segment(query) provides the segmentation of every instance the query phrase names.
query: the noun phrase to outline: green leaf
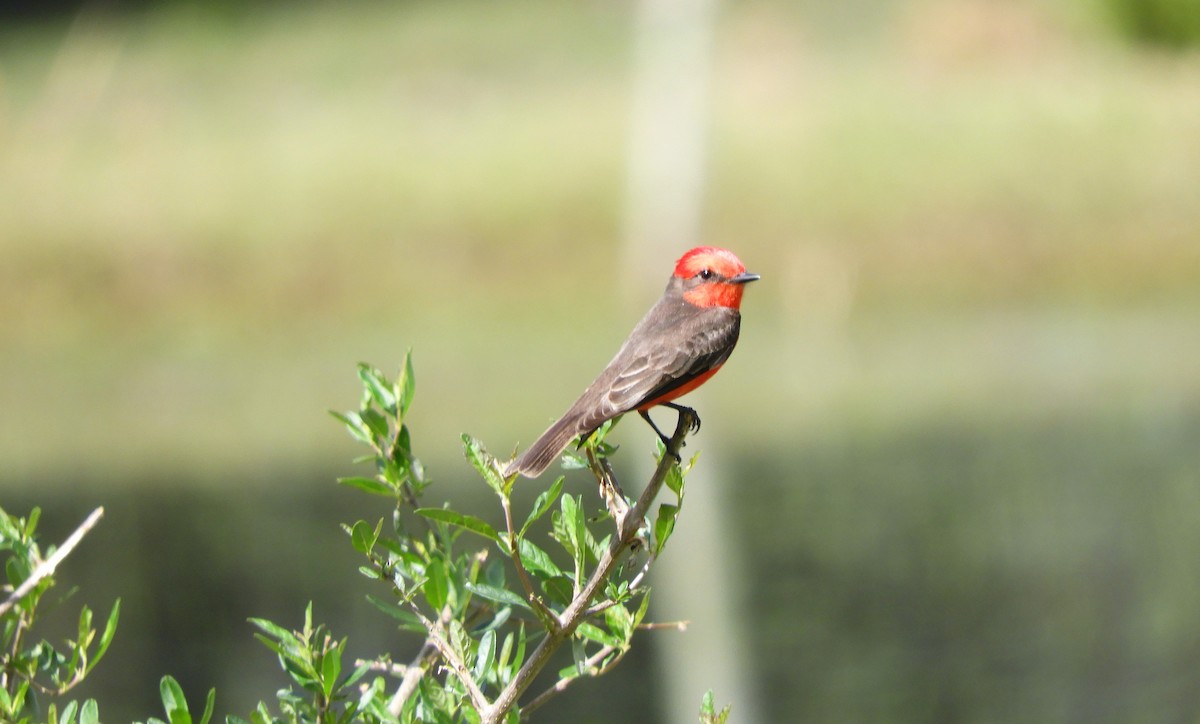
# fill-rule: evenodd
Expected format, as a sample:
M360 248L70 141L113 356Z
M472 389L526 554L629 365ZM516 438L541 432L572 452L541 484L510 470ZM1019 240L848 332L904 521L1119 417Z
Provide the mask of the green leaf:
M577 500L573 495L563 495L560 500L560 509L561 515L555 519L555 527L556 538L560 536L559 542L571 553L575 563L575 578L577 583L581 583L583 579L589 540L585 517L581 504L582 496Z
M341 657L344 641L339 645L332 647L322 655L321 666L321 680L324 697L327 701L332 698L341 670Z
M519 624L517 635L517 646L512 658L511 671L515 674L523 664L526 649L527 637L524 623Z
M395 490L388 484L375 478L364 477L360 476L352 476L348 477L341 477L336 480L340 484L355 488L371 494L386 496L390 497L395 495Z
M286 654L283 646L278 643L278 641L260 633L255 633L254 637L279 656L283 658Z
M443 508L419 508L415 512L427 518L444 522L470 531L499 543L504 543L497 531L488 523L479 518L452 510Z
M679 510L678 506L664 503L659 506L654 528L654 552L656 556L662 551L674 529Z
M216 688L210 688L206 698L206 702L204 711L199 724L208 724L214 712L215 708Z
M618 416L605 421L597 428L588 439L587 444L592 447L603 452L605 447L605 438L619 422L622 416Z
M583 516L578 502L574 496L566 495L560 498L560 510L553 520L552 534L555 538L572 556L578 560L582 558L583 546L583 536L580 530Z
M343 414L332 410L328 413L340 421L341 421L352 437L361 442L373 446L374 440L369 429L357 412L347 412Z
M581 470L590 468L588 460L585 456L576 452L569 447L560 454L560 463L563 470Z
M422 587L426 599L435 612L440 612L447 603L449 591L449 586L445 564L441 561L436 559L429 562L426 567L427 580Z
M92 630L92 611L87 606L83 606L81 610L78 625L78 635L77 640L80 647L86 647L86 642L91 638Z
M480 441L464 433L462 437L465 455L490 488L499 495L505 495L507 488L505 481L497 469L494 458L486 451Z
M52 722L57 718L59 724L69 724L75 720L78 704L74 700L66 704L61 715L56 717L56 713L53 703L49 706L47 721ZM13 712L14 707L13 702L9 699L7 691L0 687L0 703L6 712Z
M467 583L465 588L472 593L488 600L503 604L521 607L521 608L530 609L529 603L521 596L507 589L497 587L481 583Z
M358 376L363 383L364 388L379 407L392 414L397 412L397 398L391 386L380 371L365 363L358 363Z
M484 633L479 642L475 666L473 670L474 677L479 681L486 680L492 669L496 646L496 634L494 630L489 630Z
M412 354L411 349L406 352L404 362L395 385L396 396L399 400L399 409L401 418L406 414L411 404L415 390L415 375L413 371Z
M186 700L181 687L173 677L167 675L160 680L160 695L168 721L174 724L191 721Z
M726 724L731 710L731 705L727 705L719 712L715 712L714 697L711 689L703 697L701 709L699 717L701 724Z
M605 587L605 597L613 600L617 602L622 602L628 597L629 591L629 582L624 580L618 581L614 581L610 580Z
M369 593L367 596L368 601L385 613L400 622L401 627L406 630L420 632L425 632L425 627L421 620L412 612L393 603L382 599Z
M551 532L551 536L573 559L575 555L575 547L572 537L572 533L561 510L557 510L552 513L551 519L552 525ZM564 496L563 500L565 500L570 496Z
M511 618L513 609L511 606L502 606L496 609L495 615L490 622L481 628L476 629L476 632L481 633L490 630L497 630L507 622Z
M583 637L573 637L571 641L572 651L575 667L576 674L583 675L588 673L589 668L586 662L587 656L586 648Z
M87 699L84 703L80 711L79 724L100 724L97 702L93 699Z
M503 563L499 561L494 561L484 569L484 580L489 584L495 586L504 587L506 580L505 568Z
M594 538L589 528L586 536L590 551L595 561L599 561L608 547L612 536L610 533L597 542Z
M23 581L28 577L29 573L28 566L19 558L14 557L7 560L5 567L7 580L10 586L14 589L18 588Z
M522 562L528 571L540 578L544 578L565 575L553 561L548 553L527 539L521 538L519 546Z
M358 666L355 669L342 683L340 688L345 691L350 689L372 669L375 662L368 661L360 661Z
M619 648L624 645L624 641L603 630L591 623L585 621L580 623L576 630L577 635L600 644Z
M519 537L523 537L531 525L539 519L550 509L562 490L565 477L559 476L549 489L544 491L537 496L533 508L520 530Z
M646 591L642 596L642 599L638 609L633 616L632 627L634 629L640 625L647 613L650 600L650 592Z
M266 619L254 618L248 620L269 636L280 641L289 640L294 643L298 644L298 642L293 634L289 631Z
M106 652L114 637L118 623L120 614L121 599L117 598L106 621L105 627L100 639L97 650L90 662L90 666L94 667L99 662Z
M622 648L627 647L633 633L633 618L624 605L618 604L609 607L604 613L605 623L609 630L622 641L618 646Z
M448 641L452 649L461 655L466 653L471 642L463 624L458 618L452 618L449 622L449 632ZM466 656L463 656L464 661Z
M574 588L572 579L564 575L545 579L541 581L541 586L549 598L554 602L564 606L569 605L573 598L574 594Z
M364 521L360 520L355 523L351 531L351 539L353 547L362 554L369 555L373 549L382 529L383 521L381 518L374 528Z
M389 427L387 419L379 412L372 408L368 408L360 411L360 417L368 428L377 438L386 439L389 434Z
M668 470L665 479L665 484L669 489L675 493L677 497L682 498L683 477L683 472L679 464L674 464Z
M505 637L496 661L496 669L498 682L501 687L506 686L511 679L509 664L509 657L511 656L514 639L514 632L510 631Z
M406 472L410 469L413 459L411 451L411 431L407 424L402 423L396 435L396 443L393 455L393 460Z

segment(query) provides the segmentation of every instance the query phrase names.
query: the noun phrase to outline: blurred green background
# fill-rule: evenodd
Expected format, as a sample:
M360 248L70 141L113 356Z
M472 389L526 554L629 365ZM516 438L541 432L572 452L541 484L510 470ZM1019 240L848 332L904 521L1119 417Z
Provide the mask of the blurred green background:
M1200 714L1200 76L1198 13L1190 0L859 0L841 3L754 1L720 4L713 33L701 240L731 248L764 280L748 289L740 351L697 400L706 425L690 448L712 452L724 521L712 532L740 572L736 617L754 702L731 702L770 721L1195 721ZM306 600L360 654L416 650L362 599L369 588L337 523L386 515L376 502L334 484L359 451L324 411L356 405L358 359L392 371L410 346L416 358L415 444L438 482L430 495L487 502L459 452L458 433L472 432L498 453L532 440L607 360L685 249L623 251L636 8L628 2L454 2L92 5L0 19L0 506L17 513L42 504L47 540L60 540L96 504L108 515L62 570L95 609L125 599L117 641L83 695L98 696L107 721L156 714L158 677L173 673L195 697L216 685L220 712L243 713L283 683L270 653L251 638L250 615L298 626ZM583 683L545 712L548 721L612 721L665 713L655 669L683 663L654 659L655 634L610 678ZM695 577L696 600L730 582ZM689 571L687 550L670 550L662 564ZM568 488L591 495L591 483L576 472ZM646 434L627 424L616 440ZM629 476L647 466L630 454Z

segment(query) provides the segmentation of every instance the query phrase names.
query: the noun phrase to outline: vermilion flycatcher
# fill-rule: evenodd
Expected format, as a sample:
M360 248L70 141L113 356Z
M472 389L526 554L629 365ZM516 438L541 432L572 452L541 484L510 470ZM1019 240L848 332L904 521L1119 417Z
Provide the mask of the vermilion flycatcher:
M667 439L648 416L649 408L662 404L678 410L687 409L670 402L704 383L725 363L738 341L743 285L761 278L747 271L736 255L726 249L704 246L690 250L679 259L662 297L637 325L609 364L558 421L551 425L533 445L505 467L505 477L518 473L530 478L539 476L576 436L592 434L603 422L636 409L663 440Z

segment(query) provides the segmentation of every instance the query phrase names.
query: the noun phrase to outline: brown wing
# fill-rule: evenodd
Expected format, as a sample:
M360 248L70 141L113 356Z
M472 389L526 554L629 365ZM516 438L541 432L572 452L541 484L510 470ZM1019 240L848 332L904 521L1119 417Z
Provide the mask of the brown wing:
M738 311L725 308L714 308L696 312L693 307L685 316L669 329L658 330L648 329L646 334L633 333L625 346L577 403L580 416L576 427L581 433L593 430L606 420L634 409L647 401L656 399L724 363L734 348L739 335L740 317Z
M653 400L687 383L696 377L724 363L737 343L741 317L737 310L721 307L700 310L669 294L647 313L609 364L559 420L543 433L534 444L508 466L505 475L519 472L529 477L539 476L576 435L591 432L607 420L636 408L648 400Z

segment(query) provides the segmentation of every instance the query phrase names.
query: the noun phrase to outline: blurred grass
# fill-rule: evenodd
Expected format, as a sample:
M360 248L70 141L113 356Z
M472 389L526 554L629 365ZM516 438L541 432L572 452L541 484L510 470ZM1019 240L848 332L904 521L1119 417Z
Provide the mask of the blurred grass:
M1177 682L1194 655L1176 642L1195 635L1185 561L1200 541L1186 522L1196 484L1194 434L1200 401L1200 101L1198 57L1135 53L1106 39L1066 4L925 1L853 4L878 11L863 21L804 5L751 2L722 7L713 67L710 177L704 240L731 247L765 279L748 292L740 351L703 398L700 450L725 446L737 467L727 487L753 587L769 712L869 718L1013 718L996 703L1025 686L1012 712L1068 718L1110 688L1134 708L1152 699L1194 714ZM158 516L184 516L197 537L232 495L266 517L264 539L301 529L290 510L263 512L281 489L331 529L313 471L340 470L357 451L322 410L355 404L359 358L387 368L414 347L419 387L412 420L417 447L440 481L461 476L457 434L469 430L498 451L530 441L595 372L660 287L619 299L622 216L632 23L628 4L467 2L274 6L218 17L181 5L119 19L85 12L70 24L0 28L0 483L6 495L75 502L124 496L137 511L114 528L163 560L124 572L152 588L192 540L170 542ZM234 619L333 592L319 574L301 582L260 543L234 587L214 586ZM1086 665L1106 645L1114 665L1107 680ZM1129 599L1102 610L1105 591L1128 589ZM665 280L672 258L646 258L646 265ZM255 684L196 677L196 687ZM130 628L136 647L157 636ZM188 570L170 584L190 591Z
M212 448L256 458L288 455L298 439L330 451L328 430L313 412L347 398L355 356L385 365L407 346L454 376L422 388L437 436L470 426L508 443L514 424L536 430L546 417L514 419L507 411L558 409L587 372L529 378L525 365L562 345L579 362L604 356L638 312L579 300L608 294L620 217L630 21L623 6L513 7L469 3L253 11L236 23L180 6L122 21L84 14L67 29L6 30L0 112L0 305L5 311L0 377L10 411L0 451L14 474L53 467L58 441L40 434L73 408L78 451L97 464L134 465L153 453L202 466ZM848 54L817 41L809 17L773 4L752 3L727 9L718 37L708 238L731 246L774 279L751 299L752 320L771 319L780 337L806 335L813 316L840 330L877 328L900 308L913 310L882 355L904 356L924 346L910 331L938 337L944 355L989 353L990 340L973 334L962 309L1072 310L1059 318L1108 340L1106 308L1172 308L1157 324L1190 324L1200 270L1193 230L1200 227L1200 100L1195 62L1128 55L1082 40L1032 7L921 3L897 12L875 46ZM983 367L962 383L984 393L999 382ZM803 364L804 349L795 357L755 352L758 365ZM836 356L839 342L816 338L801 347ZM792 382L822 395L828 378ZM844 395L871 383L847 374ZM1038 376L1044 365L1032 358L1022 373ZM776 423L791 412L766 405ZM755 386L750 373L728 387Z

